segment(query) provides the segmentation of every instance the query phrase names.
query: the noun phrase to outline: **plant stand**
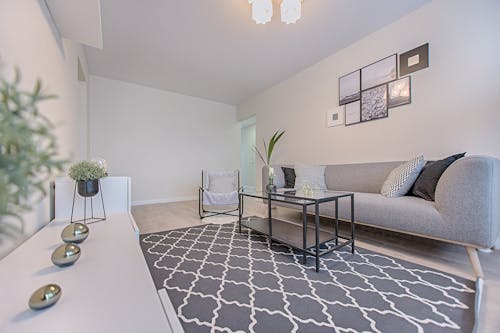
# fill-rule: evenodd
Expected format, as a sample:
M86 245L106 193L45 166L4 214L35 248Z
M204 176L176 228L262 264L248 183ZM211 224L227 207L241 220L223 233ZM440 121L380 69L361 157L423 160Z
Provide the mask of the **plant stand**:
M84 215L83 219L73 220L74 209L76 197L77 187L77 182L75 181L73 200L72 206L71 217L70 223L82 222L85 224L89 224L107 220L106 219L106 215L101 184L99 180L99 191L101 198L101 202L103 214L103 217L95 217L94 214L93 203L93 199L96 195L90 197L90 217L87 217L87 197L77 196L84 199Z

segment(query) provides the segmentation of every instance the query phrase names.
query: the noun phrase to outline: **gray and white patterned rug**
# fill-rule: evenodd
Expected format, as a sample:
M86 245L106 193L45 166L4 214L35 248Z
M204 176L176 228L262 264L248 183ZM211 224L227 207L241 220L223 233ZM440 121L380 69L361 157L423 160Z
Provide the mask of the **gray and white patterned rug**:
M353 256L348 249L326 255L321 260L321 271L317 274L314 269L314 258L309 258L307 266L301 264L302 255L286 246L274 245L270 251L266 238L245 229L242 234L238 233L237 223L218 225L213 224L157 233L141 235L141 246L157 289L166 288L168 294L186 333L197 332L309 332L313 333L330 332L472 332L474 323L475 282L359 248Z

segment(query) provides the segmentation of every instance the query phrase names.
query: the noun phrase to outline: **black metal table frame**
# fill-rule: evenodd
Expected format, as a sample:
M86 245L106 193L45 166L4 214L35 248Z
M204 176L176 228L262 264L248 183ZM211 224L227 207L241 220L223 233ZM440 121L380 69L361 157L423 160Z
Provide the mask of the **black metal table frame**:
M303 244L301 249L290 244L284 244L302 251L303 255L302 263L305 264L307 260L307 254L314 256L316 261L316 272L319 272L320 260L321 256L351 244L351 253L355 254L355 241L354 237L355 231L354 206L354 193L349 193L334 195L324 198L317 199L305 197L301 197L284 193L262 192L262 195L251 193L239 192L239 232L241 233L241 224L243 213L243 199L245 196L254 198L267 200L268 210L269 233L267 234L270 248L273 240L272 233L272 202L281 202L295 205L302 206L303 220L302 228L303 232ZM319 212L319 203L335 202L335 233L333 238L320 243L319 238L320 217ZM339 228L338 205L339 199L350 197L351 209L351 238L345 237L339 235ZM314 217L315 229L315 243L313 251L309 250L312 246L307 247L307 207L312 205L315 207ZM335 241L335 246L320 251L320 246L325 243ZM303 200L303 202L294 202L286 198ZM339 243L339 239L346 241ZM268 195L264 198L264 193Z

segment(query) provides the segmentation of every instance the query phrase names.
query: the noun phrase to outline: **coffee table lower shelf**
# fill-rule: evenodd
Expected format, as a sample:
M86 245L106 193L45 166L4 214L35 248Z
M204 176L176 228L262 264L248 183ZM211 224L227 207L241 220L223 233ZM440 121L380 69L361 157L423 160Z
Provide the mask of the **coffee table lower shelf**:
M298 224L291 223L280 219L272 218L272 230L270 240L279 243L284 244L308 254L316 257L316 231L314 226L308 224L305 239L306 246L304 248L304 239L303 226ZM335 242L335 233L326 231L320 228L318 245L322 246L319 251L319 256L332 252L352 243L351 239L339 236L339 239L346 240L341 242L337 241L335 246L324 247L324 243L331 242ZM241 219L241 226L252 230L269 237L269 222L268 218L252 217L246 217ZM305 255L304 260L305 263Z

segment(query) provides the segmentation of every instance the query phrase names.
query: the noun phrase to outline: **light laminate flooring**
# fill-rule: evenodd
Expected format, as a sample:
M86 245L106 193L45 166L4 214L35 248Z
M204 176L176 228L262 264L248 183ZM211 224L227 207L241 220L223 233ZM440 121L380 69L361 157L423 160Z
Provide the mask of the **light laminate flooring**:
M473 280L473 272L464 247L460 246L382 230L378 229L359 226L356 232L357 245L373 251L406 260ZM137 206L133 206L132 213L140 230L141 234L157 232L200 225L206 223L227 223L238 220L236 217L216 217L200 220L198 214L198 201L186 201L182 202ZM479 320L478 333L500 332L500 274L500 250L489 253L479 253L480 260L485 274L485 282ZM245 200L245 216L255 215L260 216L266 216L267 206L257 199L249 202ZM299 212L281 207L273 208L273 216L285 219L291 222L301 222L301 216ZM328 224L328 220L323 223Z

